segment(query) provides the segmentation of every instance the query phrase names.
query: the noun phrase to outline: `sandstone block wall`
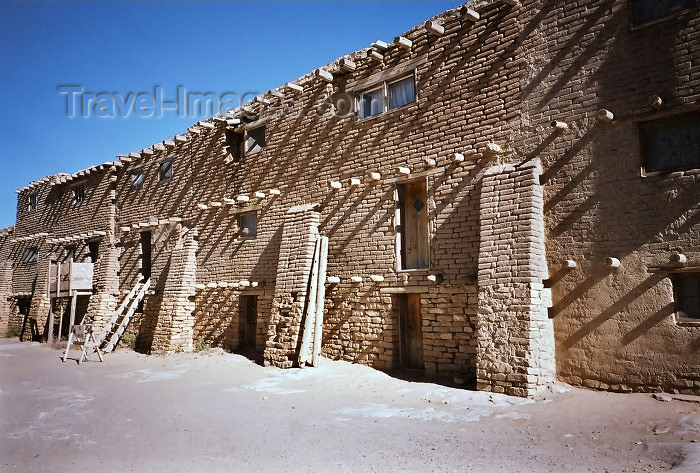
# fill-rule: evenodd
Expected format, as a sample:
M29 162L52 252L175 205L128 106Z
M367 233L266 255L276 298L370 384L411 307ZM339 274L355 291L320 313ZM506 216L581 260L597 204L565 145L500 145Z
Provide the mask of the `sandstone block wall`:
M329 236L328 274L335 282L327 284L323 355L389 370L402 367L402 300L419 301L421 364L427 373L474 377L481 389L531 396L552 382L555 375L568 382L613 390L667 389L698 393L697 324L677 324L669 272L654 270L681 249L699 269L698 170L642 176L638 122L699 108L698 7L645 26L629 25L629 2L621 0L574 2L527 0L515 6L492 0L469 2L479 19L462 7L448 11L401 35L412 42L410 49L391 44L377 60L365 48L323 67L333 75L330 83L314 71L248 104L234 122L220 116L194 124L182 134L89 171L37 181L20 191L12 253L14 302L21 293L31 297L32 314L44 318L49 304L42 296L49 254L59 254L65 245L40 243L46 238L79 235L86 230L104 230L104 259L97 263L94 292L87 310L93 320L102 321L142 276L146 257L142 252L142 233L149 232L152 287L131 327L141 351L159 353L193 349L193 343L241 348L243 296L256 295L255 343L271 364L287 368L294 363L315 234ZM399 189L418 182L425 185L425 199L415 204L427 214L427 264L417 270L401 267ZM413 76L416 100L362 120L343 108L364 92ZM90 197L79 207L70 202L69 188L83 178ZM245 151L245 134L264 127L265 145L254 151ZM39 264L17 263L24 247L40 242ZM613 111L616 120L606 124L595 119L600 107ZM40 211L27 211L27 198L38 191ZM617 257L623 264L614 272L603 264L605 257ZM650 95L662 96L664 107L650 108ZM173 177L161 179L159 169L168 161ZM131 185L135 172L143 173L142 186ZM564 268L563 260L575 260L575 269ZM555 121L567 123L565 130L551 126ZM255 221L253 234L243 227Z
M639 27L630 23L630 1L603 0L594 2L524 2L523 21L531 26L522 36L522 50L528 64L523 81L523 122L516 138L522 143L521 157L536 155L542 158L545 230L553 304L549 313L555 324L557 375L564 381L599 389L698 392L700 357L697 343L700 326L677 324L670 272L653 270L669 263L670 256L678 250L688 255L688 266L700 268L700 227L698 220L700 186L697 169L644 177L638 124L663 116L673 116L700 107L700 47L700 13L697 7ZM558 134L548 125L553 119L568 122L569 130ZM616 118L610 124L596 119L599 109L611 110ZM656 111L650 104L652 94L662 97L665 105ZM621 265L617 270L606 267L605 257L619 258ZM576 260L577 267L571 271L563 266L564 259Z

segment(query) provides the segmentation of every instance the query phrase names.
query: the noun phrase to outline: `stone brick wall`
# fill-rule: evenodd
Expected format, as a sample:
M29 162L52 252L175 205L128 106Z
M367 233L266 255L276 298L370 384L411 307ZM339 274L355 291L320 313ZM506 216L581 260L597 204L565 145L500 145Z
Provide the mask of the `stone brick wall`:
M540 156L543 164L544 208L548 262L554 303L549 312L554 321L558 378L593 388L619 390L665 390L697 393L700 388L698 338L700 327L677 324L669 272L652 269L668 265L670 256L677 251L687 254L689 265L700 266L699 184L698 169L643 177L638 122L699 107L700 17L697 7L662 21L637 27L631 26L628 1L604 0L593 2L524 2L523 23L529 25L521 34L522 52L528 63L523 82L522 125L515 139L521 143L521 157ZM596 120L597 111L604 108L615 114L612 124ZM548 124L553 120L567 121L570 129L558 134ZM666 106L656 111L650 104L651 95L661 96ZM621 265L617 270L605 266L605 257L619 258ZM576 269L564 268L564 259L575 260Z
M539 160L535 159L516 166L495 166L486 170L481 187L481 234L479 276L479 289L477 377L479 389L524 396L533 395L541 391L555 380L553 324L547 315L547 309L551 304L550 290L544 288L543 280L548 276L545 255L543 213L543 192L539 182L541 171Z
M317 234L330 237L322 354L387 370L402 367L402 301L420 302L421 365L427 373L474 378L480 389L533 396L558 377L571 383L616 390L666 389L699 392L697 326L676 324L669 272L655 270L680 250L699 268L698 170L641 177L638 121L698 108L698 8L653 24L631 28L626 0L563 2L528 0L516 5L488 0L447 11L401 35L413 43L406 49L392 42L385 51L362 49L323 67L330 82L314 71L251 102L234 119L220 116L194 124L180 135L86 172L49 177L20 190L13 248L13 294L31 294L33 315L47 314L49 302L42 298L48 253L59 254L64 245L41 243L39 264L22 265L17 262L26 244L100 229L106 233L87 314L100 324L142 276L141 232L150 232L152 286L131 326L140 351L156 353L194 350L194 343L241 348L241 296L257 295L256 345L270 365L293 366L306 295L312 248ZM402 185L424 181L429 245L426 268L401 268L397 195ZM343 111L358 94L413 75L416 101L362 120ZM253 152L244 151L245 132L265 126L265 146ZM90 190L86 203L73 206L67 191L82 178ZM256 235L244 233L240 216L256 213ZM40 211L27 212L28 194L39 191ZM595 119L600 107L614 112L612 124ZM160 179L159 166L172 162L173 178ZM606 257L620 258L622 266L613 272L603 264ZM650 109L649 95L660 95L666 106ZM142 186L131 185L135 171L143 172ZM554 120L567 123L565 130L551 127ZM576 261L575 269L563 267L563 260Z

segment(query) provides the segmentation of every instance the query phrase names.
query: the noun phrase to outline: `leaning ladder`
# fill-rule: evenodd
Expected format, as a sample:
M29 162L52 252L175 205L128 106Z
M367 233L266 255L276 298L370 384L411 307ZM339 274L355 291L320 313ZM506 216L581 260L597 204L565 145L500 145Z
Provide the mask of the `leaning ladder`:
M146 292L150 286L151 280L149 279L144 282L138 282L130 292L114 314L98 338L98 341L104 352L111 352L115 347L125 330L138 305L144 297ZM123 317L116 330L112 331L113 327L123 313ZM126 308L126 313L123 312ZM106 340L109 335L109 339Z

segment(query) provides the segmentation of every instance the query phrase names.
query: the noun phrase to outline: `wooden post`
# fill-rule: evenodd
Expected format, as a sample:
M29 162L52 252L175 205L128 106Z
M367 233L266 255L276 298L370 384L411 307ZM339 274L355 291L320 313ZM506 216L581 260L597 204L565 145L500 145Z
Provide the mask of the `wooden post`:
M76 324L76 315L77 297L78 295L76 290L72 295L71 303L70 322L71 326Z
M51 268L51 264L49 261L49 292L48 290L49 310L48 318L49 320L48 324L47 343L49 344L53 344L53 324L54 320L52 306L52 301L50 287ZM60 271L57 275L57 286L60 281ZM57 265L57 273L60 269L60 261Z
M324 236L320 238L319 272L318 273L318 290L316 300L316 312L314 332L313 353L311 363L315 368L319 365L322 343L323 326L326 274L328 250L328 237Z
M302 343L298 359L299 366L304 368L304 363L310 361L311 353L312 331L314 324L317 290L318 286L317 281L319 255L320 251L320 236L316 241L314 255L312 262L309 293L307 299L308 302L302 339Z

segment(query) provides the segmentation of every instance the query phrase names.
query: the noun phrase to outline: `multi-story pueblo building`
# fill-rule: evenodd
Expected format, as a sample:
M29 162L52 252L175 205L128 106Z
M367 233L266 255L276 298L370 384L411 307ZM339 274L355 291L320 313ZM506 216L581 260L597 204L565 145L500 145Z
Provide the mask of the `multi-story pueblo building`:
M268 364L283 368L313 362L318 355L365 364L384 371L402 367L475 380L478 389L520 396L533 396L557 379L577 385L616 391L662 390L700 394L700 9L696 0L593 0L570 2L535 0L477 0L441 14L393 39L386 38L259 96L239 109L198 122L179 135L76 173L47 176L18 190L16 226L0 231L2 330L12 329L26 339L54 340L79 321L91 322L99 339L109 350L125 331L142 352L166 354L205 344L236 350L254 347Z

